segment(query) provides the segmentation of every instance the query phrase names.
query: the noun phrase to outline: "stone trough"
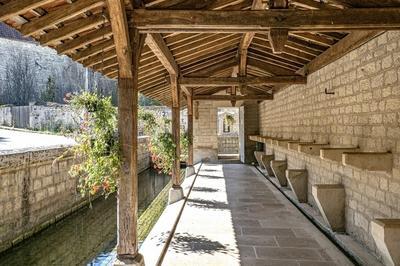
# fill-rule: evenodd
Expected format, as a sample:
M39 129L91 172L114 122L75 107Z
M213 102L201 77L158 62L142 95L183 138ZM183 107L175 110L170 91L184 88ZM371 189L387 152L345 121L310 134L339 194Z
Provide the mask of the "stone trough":
M374 239L377 247L383 259L385 265L389 265L392 266L396 265L400 265L400 219L376 219L371 222L371 232Z
M289 185L295 195L297 199L300 203L305 203L307 202L308 182L308 177L307 170L303 169L287 169L286 172L286 177Z
M350 166L370 171L380 171L391 172L393 167L393 154L389 152L344 152L342 155L342 163L346 166Z
M274 176L278 179L279 184L283 187L287 186L287 180L285 176L285 172L287 168L287 161L285 160L272 160L270 163Z
M312 186L312 194L317 204L319 210L323 217L325 221L330 227L334 231L345 232L345 190L343 185L339 184L318 184Z

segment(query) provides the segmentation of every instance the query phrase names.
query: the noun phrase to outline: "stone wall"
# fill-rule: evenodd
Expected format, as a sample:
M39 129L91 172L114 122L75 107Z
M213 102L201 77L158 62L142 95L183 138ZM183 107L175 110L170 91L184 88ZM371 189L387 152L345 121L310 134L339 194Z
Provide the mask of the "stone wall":
M202 160L207 160L216 161L218 158L218 130L217 125L218 113L218 109L224 107L232 107L231 102L219 101L196 101L194 105L194 130L193 128L194 136L193 142L194 150L194 160L196 163ZM241 157L246 162L253 161L253 150L255 145L253 141L246 141L245 136L258 134L258 106L253 102L246 103L242 102L237 102L236 106L240 106L239 131L240 139L239 144L243 146L248 152ZM242 114L243 116L246 119L242 119ZM241 146L239 150L243 150Z
M78 181L70 176L68 172L73 162L73 158L69 156L59 160L53 161L66 152L66 148L55 148L57 149L45 150L29 151L18 153L0 155L0 252L5 249L60 219L86 203L77 190L77 185ZM148 150L148 137L140 137L138 151L138 163L139 173L150 167L150 158Z
M312 184L323 183L344 183L346 194L346 231L369 248L375 251L375 245L370 232L371 219L382 217L400 218L400 76L400 31L385 33L377 37L333 63L308 76L308 84L291 86L274 95L274 101L264 101L259 105L260 117L260 130L262 135L299 139L307 141L328 142L332 145L350 145L359 146L362 151L391 151L394 156L394 168L392 173L370 172L343 166L339 163L324 161L317 157L302 154L275 147L275 153L279 160L286 157L290 168L306 168L309 176L309 193ZM325 94L325 89L336 94L332 95ZM311 194L309 194L309 203L314 204Z

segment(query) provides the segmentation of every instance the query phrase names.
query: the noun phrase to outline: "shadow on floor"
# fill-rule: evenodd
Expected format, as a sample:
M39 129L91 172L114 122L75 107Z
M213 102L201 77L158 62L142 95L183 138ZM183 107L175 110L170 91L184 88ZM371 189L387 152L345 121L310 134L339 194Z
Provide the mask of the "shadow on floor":
M176 251L185 255L190 255L191 253L202 254L209 254L213 255L215 253L222 253L227 254L233 250L227 245L223 245L217 241L213 241L202 235L192 235L188 233L176 233L174 236L171 247Z

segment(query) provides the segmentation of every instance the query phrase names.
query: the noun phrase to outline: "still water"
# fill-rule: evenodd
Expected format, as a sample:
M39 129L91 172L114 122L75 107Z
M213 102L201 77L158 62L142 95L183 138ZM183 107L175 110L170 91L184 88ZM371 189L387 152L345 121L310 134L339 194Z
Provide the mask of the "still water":
M117 204L116 195L111 195L108 199L100 198L92 202L92 208L85 207L30 238L24 241L20 244L0 254L0 265L14 266L19 265L38 265L42 266L53 265L107 265L112 261L114 254L113 250L116 244L116 234L117 230L116 217ZM170 176L160 175L151 170L143 171L139 176L139 213L146 209L163 188L169 183Z

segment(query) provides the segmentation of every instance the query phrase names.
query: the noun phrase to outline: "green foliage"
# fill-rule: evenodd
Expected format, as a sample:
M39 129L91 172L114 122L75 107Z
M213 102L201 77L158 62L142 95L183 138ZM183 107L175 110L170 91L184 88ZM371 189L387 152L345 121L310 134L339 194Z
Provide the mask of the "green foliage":
M154 168L161 172L165 174L171 174L174 160L175 156L175 152L176 146L173 140L171 130L171 120L166 118L155 117L153 113L147 111L139 110L139 119L143 121L144 125L144 131L150 138L149 148ZM188 146L187 143L187 137L183 137L180 144L181 148L181 157L185 158L187 155ZM181 133L181 137L186 135Z
M226 114L224 118L225 123L228 125L232 126L235 122L234 116L230 114Z
M42 92L41 96L41 100L45 102L55 102L56 100L56 92L57 90L54 79L50 76L49 75L46 85L46 87L45 91Z
M159 106L163 105L161 103L157 101L147 97L140 93L139 96L138 102L139 106Z
M70 175L80 179L79 188L82 195L94 195L99 191L106 196L115 191L117 187L117 183L121 162L118 137L116 130L117 128L117 110L112 106L110 97L103 97L93 93L85 92L80 95L72 96L71 104L77 112L83 114L83 119L75 138L77 143L73 148L74 155L78 159L79 163L74 164L70 171Z

